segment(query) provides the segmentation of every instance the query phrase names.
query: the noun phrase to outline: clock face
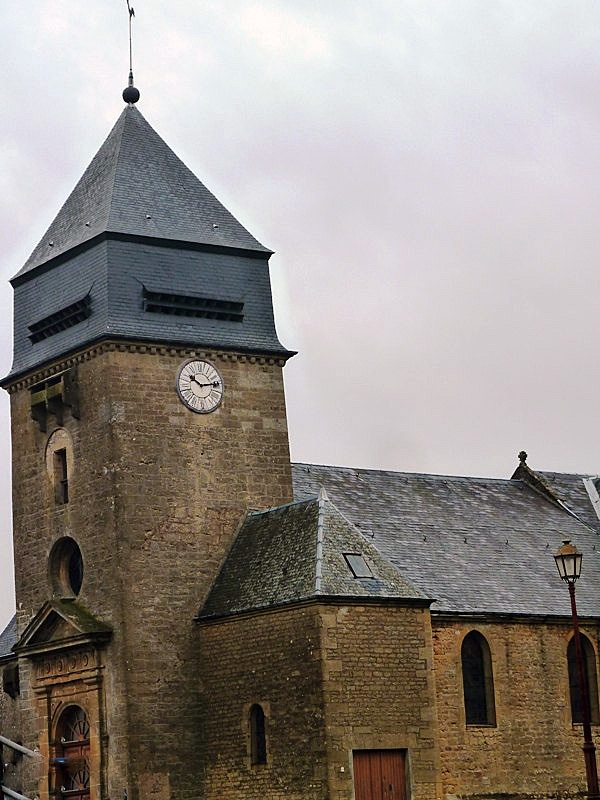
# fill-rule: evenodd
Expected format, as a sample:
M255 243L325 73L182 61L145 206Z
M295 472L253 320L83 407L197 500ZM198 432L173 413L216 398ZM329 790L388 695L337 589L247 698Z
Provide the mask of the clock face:
M177 391L182 402L191 410L197 413L209 413L217 409L223 399L223 384L221 376L215 367L210 362L199 360L190 360L180 367L177 379Z

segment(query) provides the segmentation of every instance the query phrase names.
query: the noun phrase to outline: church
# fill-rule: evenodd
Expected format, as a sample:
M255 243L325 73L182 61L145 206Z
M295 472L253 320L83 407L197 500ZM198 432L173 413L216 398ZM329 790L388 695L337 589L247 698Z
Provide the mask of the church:
M120 117L37 247L14 279L14 355L11 371L1 382L11 401L14 559L17 615L0 636L2 788L5 797L86 800L434 800L581 796L586 790L582 727L586 711L597 735L600 721L597 676L600 623L600 481L594 476L536 471L521 452L513 475L504 480L445 476L290 463L282 369L293 353L280 342L275 329L269 274L270 250L255 239L186 167L139 112L137 91L130 85ZM557 573L553 553L567 539L584 555L577 591L588 707L581 705L568 591Z

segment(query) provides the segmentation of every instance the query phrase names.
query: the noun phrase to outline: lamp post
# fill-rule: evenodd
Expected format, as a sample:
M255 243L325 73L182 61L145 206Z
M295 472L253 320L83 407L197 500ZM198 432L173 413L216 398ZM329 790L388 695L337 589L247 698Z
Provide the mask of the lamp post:
M570 598L574 635L575 649L579 678L580 703L582 708L582 714L584 741L583 748L585 763L588 794L589 800L600 800L596 759L596 749L592 739L588 688L586 671L584 665L580 638L579 625L575 594L575 583L581 573L582 555L568 538L553 556L561 579L567 582Z

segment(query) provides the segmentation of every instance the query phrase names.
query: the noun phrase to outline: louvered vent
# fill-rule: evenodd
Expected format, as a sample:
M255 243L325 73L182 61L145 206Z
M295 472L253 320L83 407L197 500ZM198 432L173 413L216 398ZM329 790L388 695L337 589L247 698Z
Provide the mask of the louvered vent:
M89 294L81 299L38 321L27 327L30 331L29 338L33 344L50 337L81 322L91 315L91 299Z
M241 322L243 318L243 302L224 300L151 291L144 287L143 296L144 311L182 316L233 321Z

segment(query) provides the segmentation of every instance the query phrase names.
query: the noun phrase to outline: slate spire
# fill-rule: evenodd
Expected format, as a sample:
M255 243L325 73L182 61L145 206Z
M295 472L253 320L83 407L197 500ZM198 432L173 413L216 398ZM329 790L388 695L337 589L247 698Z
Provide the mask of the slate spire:
M105 233L189 243L248 254L253 252L265 256L272 253L253 237L180 160L133 105L128 105L121 114L114 127L40 242L16 277L20 277L47 262Z
M280 344L275 329L268 264L271 251L258 242L177 157L133 104L129 103L45 234L19 273L11 280L14 290L14 360L8 380L102 340L129 340L225 350L286 358L293 354Z

